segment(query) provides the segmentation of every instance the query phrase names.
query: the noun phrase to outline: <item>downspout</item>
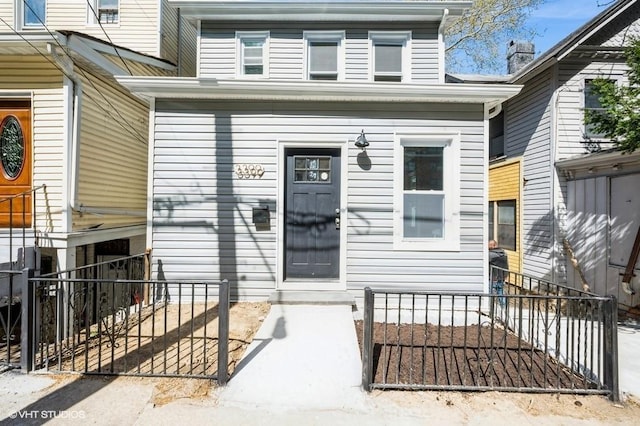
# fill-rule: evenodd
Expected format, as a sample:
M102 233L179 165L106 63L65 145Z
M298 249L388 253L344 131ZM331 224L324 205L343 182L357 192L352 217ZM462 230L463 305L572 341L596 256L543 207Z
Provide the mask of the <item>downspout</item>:
M557 269L559 264L558 257L558 247L559 227L564 225L558 220L558 216L556 197L556 187L559 183L555 163L557 156L557 130L558 86L558 62L556 62L553 68L552 75L553 82L552 89L553 90L551 103L552 107L550 113L550 123L551 127L550 138L550 155L549 164L550 162L551 192L551 222L552 230L551 235L552 239L551 250L552 265L551 270L551 282L557 282ZM566 280L566 273L564 279Z
M178 76L182 76L182 55L181 51L182 39L181 34L182 36L181 13L181 9L177 7L177 62Z
M48 44L48 51L54 60L60 67L73 84L73 100L72 121L70 127L71 131L70 148L70 166L68 188L68 196L70 211L79 210L77 201L76 200L78 188L78 181L77 177L79 166L79 145L78 141L80 117L79 118L82 95L82 82L65 60L57 53L54 45Z
M445 8L443 11L442 18L438 29L439 61L439 83L445 83L445 70L446 54L445 37L444 35L446 22L449 15L449 10Z

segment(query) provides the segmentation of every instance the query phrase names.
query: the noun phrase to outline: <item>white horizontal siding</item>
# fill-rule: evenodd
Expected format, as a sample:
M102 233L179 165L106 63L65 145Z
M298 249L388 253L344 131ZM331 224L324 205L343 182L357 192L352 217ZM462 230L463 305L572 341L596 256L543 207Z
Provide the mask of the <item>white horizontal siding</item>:
M505 111L505 151L509 157L523 156L523 176L525 180L522 195L523 199L522 214L523 273L537 277L550 279L553 274L552 267L553 231L554 221L552 205L551 146L552 129L551 124L551 111L553 88L552 71L548 70L535 78L527 82L521 93L507 104Z
M235 102L210 103L195 102L156 103L153 178L153 225L152 236L155 262L160 261L166 278L231 279L238 287L238 293L250 295L264 294L274 288L276 276L277 232L279 221L276 217L277 183L283 171L277 169L277 140L315 139L322 141L353 141L363 128L371 144L367 151L373 167L369 170L360 169L357 162L358 149L349 143L348 181L342 191L348 191L345 222L348 226L347 247L347 277L349 290L359 291L366 285L401 285L415 288L480 291L484 284L482 260L485 248L483 237L484 184L482 107L476 105L364 104L245 103ZM437 132L462 131L461 156L461 251L452 253L409 251L393 250L393 170L393 148L394 132ZM251 207L267 204L273 215L269 231L256 231L251 222ZM232 167L237 163L262 164L266 172L261 179L237 179Z
M81 32L117 45L154 56L160 56L158 39L159 23L159 8L160 2L156 0L119 0L119 24L106 24L102 26L95 24L88 24L88 17L91 11L86 1L47 0L47 25L50 30L71 30Z
M350 24L346 27L338 24L314 24L306 23L302 28L299 24L285 23L246 23L204 22L201 28L200 64L199 65L200 75L204 77L233 78L236 73L235 31L269 31L270 35L268 58L269 58L269 79L305 79L304 58L304 43L303 34L305 30L336 30L345 31L344 49L345 79L349 81L369 80L371 62L368 35L368 30L383 31L404 31L419 28L412 32L414 38L411 42L410 56L412 81L423 83L437 83L439 79L437 27L433 25L417 24L392 24L381 28L375 24L368 26L364 24Z
M584 81L600 77L614 79L621 84L625 82L624 75L627 67L622 63L598 62L572 62L563 62L559 69L559 83L561 87L558 92L557 113L558 140L557 151L557 161L587 153L594 146L584 137ZM605 141L593 141L601 149L608 149L611 145Z

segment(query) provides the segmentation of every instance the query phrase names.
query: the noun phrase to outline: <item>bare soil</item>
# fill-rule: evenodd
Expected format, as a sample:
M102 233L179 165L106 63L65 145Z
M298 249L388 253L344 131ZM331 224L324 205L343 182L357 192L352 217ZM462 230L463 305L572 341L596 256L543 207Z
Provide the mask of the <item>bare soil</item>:
M588 389L594 386L585 377L575 374L544 352L519 339L501 327L479 326L439 326L431 324L392 324L374 323L373 344L373 382L381 384L444 386L451 388L466 386L489 388L581 389ZM362 321L356 321L356 330L360 340L362 335Z
M218 305L177 305L167 304L153 308L149 306L138 312L106 318L90 328L88 340L84 331L73 339L66 340L61 357L56 356L57 348L52 345L48 347L49 368L53 370L93 373L159 375L215 376L218 368ZM232 304L230 313L228 373L231 374L269 310L269 303L242 303Z

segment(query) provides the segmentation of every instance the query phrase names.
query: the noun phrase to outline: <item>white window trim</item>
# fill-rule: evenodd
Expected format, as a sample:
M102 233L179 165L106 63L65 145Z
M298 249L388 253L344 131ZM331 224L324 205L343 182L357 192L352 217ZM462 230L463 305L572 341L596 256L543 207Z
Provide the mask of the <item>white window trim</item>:
M448 251L460 251L460 245L460 148L461 138L459 133L451 133L447 134L394 134L394 207L393 211L394 219L394 249L399 250ZM444 234L443 238L403 238L404 228L403 217L404 201L404 150L406 146L433 147L443 147L443 166L444 172L443 191L445 195Z
M236 36L236 76L239 78L248 78L252 79L269 78L269 55L270 35L270 31L236 31L235 38ZM260 39L264 40L263 51L263 73L250 75L244 74L243 59L243 45L242 43L243 39Z
M19 30L40 30L45 27L46 23L46 19L48 3L49 0L45 0L45 14L44 25L38 24L26 24L24 20L24 12L25 8L24 3L23 5L24 0L15 0L15 27Z
M344 81L345 75L345 60L344 47L346 35L346 31L303 31L304 47L304 65L303 63L304 74L303 78L307 80L311 80L309 66L309 41L320 42L337 42L337 81Z
M369 80L373 82L375 79L375 52L374 45L378 42L387 42L402 44L402 67L401 82L406 83L411 82L411 43L412 31L369 31L368 35L369 39Z
M93 26L98 26L101 24L95 14L99 15L99 0L91 0L91 6L93 7L93 11L87 3L87 24ZM121 0L118 0L118 21L114 23L102 23L102 26L107 26L112 27L119 26L121 21Z

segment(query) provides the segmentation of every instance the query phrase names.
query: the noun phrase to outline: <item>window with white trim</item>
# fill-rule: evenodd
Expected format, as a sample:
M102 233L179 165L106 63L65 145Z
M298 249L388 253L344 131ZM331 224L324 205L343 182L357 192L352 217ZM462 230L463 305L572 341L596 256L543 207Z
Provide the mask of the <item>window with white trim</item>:
M459 166L459 135L424 135L410 136L396 135L394 159L397 165L394 179L395 183L395 200L394 247L400 249L414 249L452 251L459 251Z
M238 76L249 77L264 77L268 76L268 44L269 32L237 32L236 35L237 42L236 46L237 52L237 72Z
M598 112L604 112L605 110L602 106L599 97L595 92L593 85L593 80L585 80L584 85L584 110L592 110ZM585 124L584 129L584 134L586 138L591 139L595 138L598 139L604 138L606 136L604 134L596 132L592 124Z
M88 11L88 22L92 24L115 24L119 23L119 0L90 0Z
M304 34L306 50L306 56L305 54L307 77L310 80L343 80L343 74L344 60L343 43L345 35L344 31L306 31Z
M17 0L17 8L16 6L17 15L21 17L21 22L19 22L21 28L42 28L46 23L46 16L47 0Z
M369 32L370 46L371 80L376 81L397 82L408 81L410 65L408 44L411 37L411 32L388 32Z

